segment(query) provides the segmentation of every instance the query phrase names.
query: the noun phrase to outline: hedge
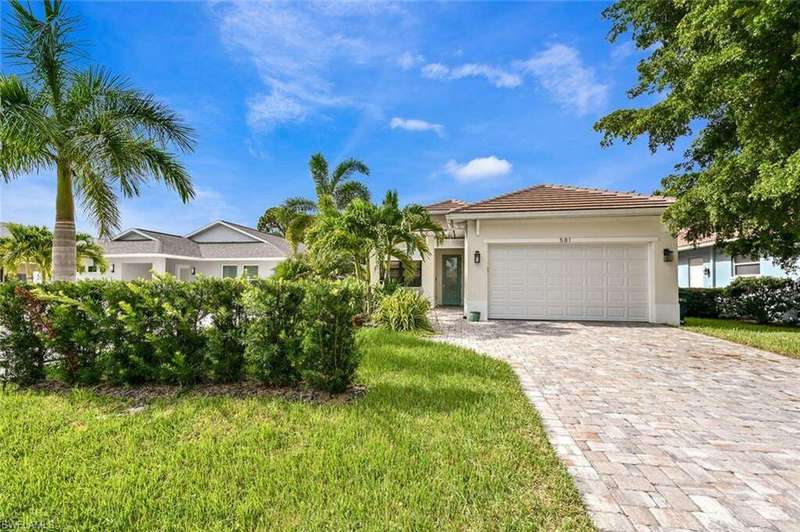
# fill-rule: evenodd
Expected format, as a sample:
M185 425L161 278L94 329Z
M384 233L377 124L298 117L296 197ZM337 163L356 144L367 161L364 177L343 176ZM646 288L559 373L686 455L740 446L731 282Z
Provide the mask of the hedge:
M800 281L787 278L763 277L737 277L731 284L724 288L696 288L680 289L679 295L686 305L686 315L690 317L715 318L727 318L754 321L761 323L774 323L795 324L800 323Z
M88 281L34 285L7 283L0 285L0 363L4 379L26 386L43 380L47 373L70 384L184 384L230 382L252 377L269 384L293 384L301 380L317 388L340 392L352 382L359 358L354 339L356 317L363 294L359 285L349 281L300 281L201 279L188 284L166 275L151 281ZM336 342L314 342L307 338L310 330L317 338L335 337Z

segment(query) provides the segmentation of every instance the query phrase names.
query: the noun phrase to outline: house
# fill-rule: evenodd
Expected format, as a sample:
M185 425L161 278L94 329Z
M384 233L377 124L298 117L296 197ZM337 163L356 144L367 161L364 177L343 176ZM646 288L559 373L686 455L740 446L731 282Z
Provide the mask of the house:
M149 279L153 272L171 274L182 280L192 280L197 274L212 277L269 277L276 265L293 254L292 248L284 238L267 234L246 226L226 221L217 221L183 236L139 228L126 229L111 239L97 241L104 249L104 254L109 264L108 271L101 275L93 265L89 265L86 272L79 274L80 279L105 277L118 280Z
M695 242L690 242L681 235L678 236L678 271L679 287L684 288L719 288L727 286L734 278L744 276L753 277L762 276L785 277L797 277L797 273L790 274L768 258L760 258L741 256L731 256L716 245L716 236L712 235Z
M434 305L461 307L465 313L479 311L481 319L518 319L632 321L674 324L679 322L676 241L661 221L662 211L673 202L673 198L554 185L538 185L472 204L449 200L427 206L428 211L442 223L448 237L436 244L430 236L431 257L419 264L418 286Z

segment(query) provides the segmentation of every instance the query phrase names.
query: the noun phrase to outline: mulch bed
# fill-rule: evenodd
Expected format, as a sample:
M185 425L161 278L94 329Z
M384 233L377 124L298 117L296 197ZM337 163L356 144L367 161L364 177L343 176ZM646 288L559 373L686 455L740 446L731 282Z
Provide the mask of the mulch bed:
M342 404L350 402L364 395L367 390L365 386L355 384L340 394L333 394L304 387L272 387L253 381L222 384L202 384L189 386L165 385L115 386L107 385L83 386L72 386L59 381L47 381L24 388L41 393L69 394L78 389L87 390L99 396L121 400L133 406L142 406L159 399L172 399L186 396L207 397L254 398L280 398L288 401L321 404Z

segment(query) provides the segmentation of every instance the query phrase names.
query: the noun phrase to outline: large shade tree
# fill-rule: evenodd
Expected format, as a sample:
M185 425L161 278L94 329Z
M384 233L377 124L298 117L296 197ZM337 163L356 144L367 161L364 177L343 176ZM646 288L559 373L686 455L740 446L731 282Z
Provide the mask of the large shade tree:
M9 4L12 20L4 36L4 55L10 63L20 68L20 76L3 73L0 77L0 175L7 182L28 174L55 169L56 193L54 239L52 260L55 280L74 280L76 273L75 199L78 199L104 237L120 227L118 192L127 197L138 196L145 181L156 180L175 190L182 201L187 202L194 194L190 176L171 150L191 151L194 145L193 132L175 113L152 97L133 88L125 81L100 68L77 69L77 60L82 54L70 36L76 21L65 13L64 4L57 0L44 0L40 16L29 6L13 0Z
M594 127L604 133L604 146L618 139L628 142L647 135L651 151L663 146L671 148L680 137L694 136L690 146L676 172L663 178L663 193L676 196L678 201L665 212L665 220L674 232L685 230L690 241L716 233L718 242L732 253L775 257L784 267L794 267L800 254L800 62L800 2L785 0L757 2L702 0L620 0L605 10L604 16L613 23L609 37L612 42L629 34L638 48L647 54L638 64L638 84L629 91L629 97L658 94L652 105L618 110L601 119Z
M15 273L24 272L29 279L33 271L40 271L45 282L51 277L54 236L48 228L43 226L29 226L20 224L10 223L5 225L9 235L0 239L0 266L6 272ZM80 272L84 267L86 260L91 260L101 272L105 272L107 268L107 262L104 256L102 247L97 244L88 233L76 233L76 269Z

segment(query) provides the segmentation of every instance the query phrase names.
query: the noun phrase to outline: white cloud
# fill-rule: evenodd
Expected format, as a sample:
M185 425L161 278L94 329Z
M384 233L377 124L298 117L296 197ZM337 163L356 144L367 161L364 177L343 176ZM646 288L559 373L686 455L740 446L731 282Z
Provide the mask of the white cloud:
M397 60L398 63L403 70L409 70L424 62L424 57L419 54L413 54L409 52L404 52Z
M501 176L508 174L512 168L512 164L508 161L504 159L500 159L493 155L486 157L473 159L465 164L460 164L452 159L447 162L445 166L445 171L455 177L458 181L465 182L471 182L483 180Z
M444 135L444 125L433 123L418 119L405 119L398 117L393 117L390 122L391 129L401 129L409 131L432 131L441 137Z
M443 79L449 76L450 69L444 65L439 63L431 63L423 66L421 70L424 77L431 79Z
M617 45L613 46L610 53L612 60L617 61L621 61L634 54L638 50L634 41L630 40Z
M581 115L605 105L609 87L596 79L594 70L583 65L579 52L575 48L561 44L555 44L536 54L529 59L518 63L519 68L533 76L559 103L565 107L573 109Z
M337 94L337 87L329 80L342 63L364 64L380 57L395 57L397 53L390 44L391 38L374 18L384 14L394 17L402 11L398 7L379 3L354 5L317 2L291 3L238 1L230 3L214 3L209 7L219 28L222 41L235 58L252 64L264 87L256 94L247 99L247 121L254 129L266 129L282 123L301 120L313 112L323 108L362 105L359 99Z
M422 67L421 71L423 76L430 79L445 79L456 80L471 77L484 77L491 83L499 88L514 88L518 86L522 83L522 78L518 75L490 65L471 63L453 67L449 67L440 63L431 63Z

